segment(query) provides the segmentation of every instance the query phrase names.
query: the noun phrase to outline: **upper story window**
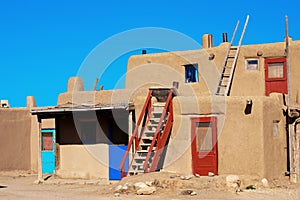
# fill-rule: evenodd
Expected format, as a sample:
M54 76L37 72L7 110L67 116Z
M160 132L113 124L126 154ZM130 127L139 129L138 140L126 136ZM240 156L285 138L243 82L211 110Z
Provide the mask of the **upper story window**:
M185 82L188 83L194 82L198 82L198 65L196 64L192 64L188 65L185 65Z
M246 70L250 71L254 71L259 69L258 66L259 66L258 63L258 59L247 59L245 65L246 63Z

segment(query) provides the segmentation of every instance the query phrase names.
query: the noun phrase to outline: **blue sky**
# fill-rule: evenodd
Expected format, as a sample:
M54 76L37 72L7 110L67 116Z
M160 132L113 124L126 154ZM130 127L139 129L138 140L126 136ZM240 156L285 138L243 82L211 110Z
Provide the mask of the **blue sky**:
M285 30L285 15L289 15L289 31L294 40L300 40L300 22L299 1L260 0L244 1L207 1L191 0L179 1L175 0L171 1L154 0L150 1L127 1L119 0L101 1L92 0L78 1L55 0L47 1L19 0L1 1L0 3L0 65L1 69L0 78L0 99L8 99L12 107L21 107L26 105L26 96L35 96L38 106L56 105L58 94L66 91L68 78L77 74L82 63L89 54L99 43L116 34L130 29L146 27L158 27L171 29L183 33L200 43L203 33L212 33L215 45L220 43L223 32L227 32L230 36L238 18L243 23L247 14L251 15L247 31L244 38L244 44L266 43L283 41ZM117 77L126 70L126 62L128 55L120 55L120 59L115 61L109 69L105 79L101 80L106 90L113 88ZM141 52L137 50L133 54Z

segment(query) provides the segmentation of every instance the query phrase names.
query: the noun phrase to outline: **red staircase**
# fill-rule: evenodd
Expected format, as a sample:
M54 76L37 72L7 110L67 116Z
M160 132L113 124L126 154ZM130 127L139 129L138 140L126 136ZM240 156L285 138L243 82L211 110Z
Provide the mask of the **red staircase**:
M135 174L151 172L159 170L158 165L165 146L167 142L172 129L173 119L172 98L176 95L173 89L164 88L162 89L154 89L150 88L148 95L131 138L130 139L127 149L123 157L120 167L122 177L128 175L135 175ZM132 153L132 158L130 162L128 174L124 168L125 161L129 155L129 152L133 147L134 149ZM155 103L151 102L152 97L156 97L159 101Z

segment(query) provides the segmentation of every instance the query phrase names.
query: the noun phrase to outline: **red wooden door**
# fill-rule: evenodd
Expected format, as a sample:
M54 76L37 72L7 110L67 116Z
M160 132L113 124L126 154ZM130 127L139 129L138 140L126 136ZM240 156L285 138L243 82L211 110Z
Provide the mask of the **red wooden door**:
M192 118L191 144L192 156L192 162L193 174L198 174L203 176L207 176L209 172L213 172L216 176L218 173L218 163L217 140L217 136L216 117L200 117L198 118Z
M286 59L284 58L272 58L270 59L265 59L265 92L266 96L273 92L277 92L287 94L288 91L287 86L287 76L286 63Z

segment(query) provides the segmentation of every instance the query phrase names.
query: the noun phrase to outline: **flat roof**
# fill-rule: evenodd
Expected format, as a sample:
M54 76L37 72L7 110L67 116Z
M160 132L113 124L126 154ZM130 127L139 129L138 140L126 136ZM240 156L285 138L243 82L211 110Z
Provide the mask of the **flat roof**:
M40 107L32 108L32 110L30 111L32 115L45 116L45 118L47 118L46 116L50 117L50 116L69 113L70 112L82 112L91 111L110 110L119 109L128 110L133 107L133 103L126 103L128 104L124 104L104 105L91 105L87 104L85 105L81 105L70 107L58 107L60 106L54 107Z

